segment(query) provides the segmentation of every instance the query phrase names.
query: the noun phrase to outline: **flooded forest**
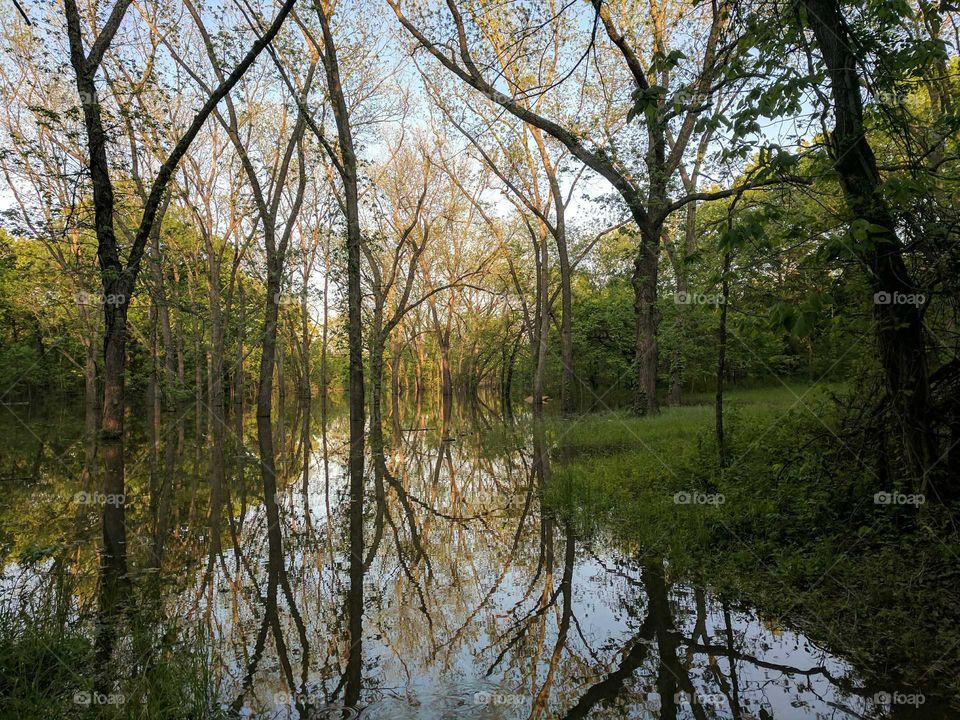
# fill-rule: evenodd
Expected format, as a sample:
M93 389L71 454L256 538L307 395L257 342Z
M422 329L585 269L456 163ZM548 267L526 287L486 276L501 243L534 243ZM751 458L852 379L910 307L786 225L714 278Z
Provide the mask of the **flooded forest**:
M931 0L169 0L2 0L0 47L0 719L536 720L571 719L747 720L960 718L960 10Z

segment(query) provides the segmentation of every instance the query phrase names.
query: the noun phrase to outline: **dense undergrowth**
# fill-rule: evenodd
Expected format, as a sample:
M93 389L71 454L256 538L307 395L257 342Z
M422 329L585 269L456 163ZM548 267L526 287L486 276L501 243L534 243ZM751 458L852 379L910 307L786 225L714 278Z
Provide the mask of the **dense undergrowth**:
M871 692L871 678L891 678L907 687L941 687L947 702L956 704L960 695L960 593L960 541L955 511L929 500L920 505L877 503L875 493L911 494L912 490L886 478L845 434L843 419L848 400L829 392L785 387L732 393L726 412L728 463L720 471L714 431L714 408L707 404L671 408L651 420L614 413L552 423L548 431L553 449L547 501L556 511L574 515L585 530L603 529L644 555L666 558L674 578L702 582L721 594L756 605L768 622L789 624L863 668L864 690Z
M217 703L216 685L202 637L174 639L175 628L157 634L157 626L132 613L128 616L131 641L123 643L110 667L110 682L105 684L94 670L100 666L94 641L95 623L93 618L71 617L23 612L6 608L0 614L0 718L27 718L42 720L134 718L210 719L225 717Z

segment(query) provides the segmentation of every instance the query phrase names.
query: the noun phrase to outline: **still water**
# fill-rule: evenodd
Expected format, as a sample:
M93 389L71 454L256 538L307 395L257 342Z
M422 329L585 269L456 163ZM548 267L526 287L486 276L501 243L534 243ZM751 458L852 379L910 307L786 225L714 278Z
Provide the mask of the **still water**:
M734 598L723 598L672 575L668 562L608 538L602 528L579 527L541 506L542 485L550 481L550 464L562 462L522 418L508 422L482 409L428 403L391 415L386 454L367 458L364 502L351 504L347 462L347 421L341 412L314 404L289 408L275 425L276 492L264 497L255 421L188 411L184 416L133 413L125 448L126 492L122 500L100 493L100 453L84 427L83 413L64 408L7 407L2 429L2 598L4 617L67 628L92 638L104 628L97 602L101 512L108 506L125 505L127 571L124 612L112 631L111 660L95 655L115 677L98 696L74 658L57 657L50 670L68 688L76 675L74 705L134 703L131 687L156 694L161 662L185 667L195 677L205 714L226 713L253 718L778 718L933 717L907 698L866 689L857 669L808 637L775 623Z

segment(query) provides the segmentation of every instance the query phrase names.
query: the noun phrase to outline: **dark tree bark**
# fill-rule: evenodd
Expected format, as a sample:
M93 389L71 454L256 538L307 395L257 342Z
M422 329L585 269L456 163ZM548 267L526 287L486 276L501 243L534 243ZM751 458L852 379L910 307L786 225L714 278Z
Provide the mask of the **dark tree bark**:
M852 215L866 224L867 240L856 244L855 252L868 272L868 279L874 293L886 293L895 298L897 293L905 295L921 293L905 264L902 244L896 232L896 221L880 189L881 179L873 150L865 135L858 61L851 48L854 44L837 0L803 0L803 20L812 32L830 78L835 126L830 136L830 149L843 192ZM926 472L937 459L937 442L931 426L931 406L926 339L923 326L923 307L915 304L874 302L875 329L881 364L885 375L889 406L894 409L907 465L923 489L927 486Z
M124 391L128 309L145 250L174 171L209 116L275 36L296 0L287 0L266 33L258 39L229 76L213 91L159 169L144 203L141 219L125 265L121 260L115 229L115 200L107 151L107 135L103 123L96 85L96 74L130 4L130 0L119 0L89 51L85 54L80 12L75 0L65 0L64 5L71 63L83 113L94 208L94 219L102 284L104 316L104 379L101 430L103 436L104 495L112 501L105 503L102 520L103 550L100 591L100 627L97 633L97 654L103 668L112 653L113 639L119 608L130 600L126 562L124 430Z
M107 137L103 124L95 80L101 62L130 4L130 0L120 0L115 6L101 33L94 41L88 55L84 53L80 14L75 0L64 0L71 59L84 116L94 208L95 224L104 298L105 333L104 342L104 393L102 431L105 437L119 438L123 430L124 372L127 331L126 323L128 309L144 252L174 170L219 102L227 95L277 33L296 0L287 0L266 33L257 40L238 65L211 94L158 171L145 202L141 219L126 264L122 263L114 226L115 200L106 149Z
M657 297L657 282L659 263L659 230L654 233L641 231L640 251L635 259L631 282L634 293L634 309L636 329L634 368L635 378L633 412L638 415L653 415L659 411L656 393L659 349L657 338L659 315L656 305Z
M723 417L723 405L724 383L726 367L727 333L727 305L729 297L729 275L731 264L731 254L728 250L724 255L722 277L722 304L720 310L720 318L718 332L718 351L715 404L715 433L718 451L719 464L721 468L726 467L727 461Z
M363 570L364 431L365 427L361 277L361 232L359 216L358 168L349 115L341 82L338 55L328 16L330 9L321 0L314 4L323 34L321 57L326 74L329 95L337 128L339 153L328 152L337 169L343 186L343 207L347 231L349 390L350 435L349 442L350 504L350 588L348 608L351 650L348 661L345 701L348 706L356 706L360 696L362 648Z

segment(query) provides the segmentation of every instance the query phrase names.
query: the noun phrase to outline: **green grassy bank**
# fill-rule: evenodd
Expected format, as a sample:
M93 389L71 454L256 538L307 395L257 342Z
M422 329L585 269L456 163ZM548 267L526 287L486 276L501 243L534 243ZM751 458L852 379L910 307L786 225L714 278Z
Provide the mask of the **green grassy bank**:
M754 605L771 621L788 624L866 669L865 682L886 690L891 679L905 687L936 687L954 704L960 695L960 538L955 523L957 514L929 500L920 506L876 503L875 493L912 492L857 449L860 439L849 434L842 419L852 403L837 395L846 391L782 386L774 389L731 392L726 403L727 467L719 470L712 401L666 409L656 418L635 418L618 413L552 421L547 429L553 451L547 501L555 511L573 516L585 531L603 529L643 554L666 558L674 578L698 581L718 592Z

